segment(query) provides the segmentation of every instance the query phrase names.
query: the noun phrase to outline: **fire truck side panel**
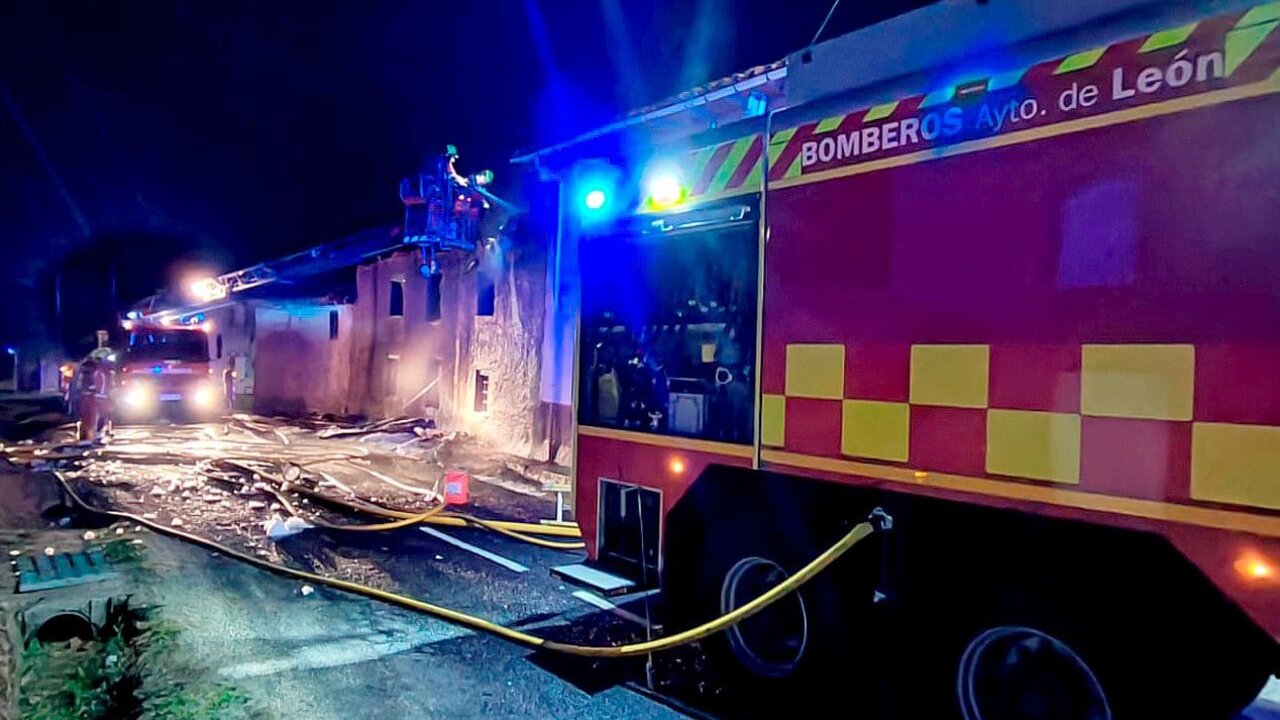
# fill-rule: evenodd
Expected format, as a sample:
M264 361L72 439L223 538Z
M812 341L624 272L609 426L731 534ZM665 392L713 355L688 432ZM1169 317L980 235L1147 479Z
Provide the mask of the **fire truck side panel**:
M1087 125L990 142L876 166L838 165L813 180L784 175L767 200L770 240L766 248L762 379L765 464L781 469L984 503L1159 530L1273 635L1280 635L1280 517L1280 383L1280 263L1275 218L1280 217L1280 137L1275 133L1277 36L1264 34L1246 68L1268 88L1141 114L1101 116ZM1206 48L1235 18L1204 23ZM1119 44L1121 78L1137 42Z
M634 484L661 492L663 515L677 503L691 484L712 464L750 468L753 448L719 443L701 442L619 430L580 427L577 437L575 514L590 556L597 558L597 534L599 530L599 483L603 480L629 485Z

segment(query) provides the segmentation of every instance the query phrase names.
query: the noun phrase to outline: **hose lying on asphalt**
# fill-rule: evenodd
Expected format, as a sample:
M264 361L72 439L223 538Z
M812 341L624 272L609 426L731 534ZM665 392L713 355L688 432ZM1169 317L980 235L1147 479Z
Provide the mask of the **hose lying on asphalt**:
M280 575L304 580L419 612L530 647L581 657L610 658L634 657L671 649L698 641L746 620L802 586L853 547L877 530L870 520L858 524L832 546L776 586L738 608L696 627L656 640L617 646L588 646L557 642L498 624L477 616L399 594L270 562L197 535L166 526L127 512L97 508L84 500L71 486L61 472L53 471L69 499L86 512L126 520L147 527L156 532L204 547L223 555Z
M472 515L456 512L445 512L446 507L443 503L423 513L394 510L363 500L350 501L332 497L293 483L236 460L224 460L218 462L271 482L260 486L278 500L286 512L318 527L342 531L365 531L398 529L421 523L459 527L477 526L535 546L558 550L576 550L586 547L583 542L562 542L543 539L533 534L567 537L580 537L580 531L574 528L481 519ZM393 522L369 525L335 524L305 516L285 497L286 490L321 502L365 514L394 519Z
M300 485L287 483L284 479L234 460L227 460L222 462L244 472L248 472L274 483L275 487L264 485L273 496L280 500L283 508L291 514L318 526L336 530L359 529L395 529L419 523L458 527L477 526L535 546L559 550L576 550L586 547L583 542L563 542L548 540L535 536L582 537L577 527L572 527L489 520L458 512L428 512L424 514L386 508L366 500L346 500L323 494ZM383 524L392 527L336 525L318 522L301 514L282 494L284 489L320 502L344 508L356 512L403 521Z
M425 522L443 512L446 507L443 503L434 506L419 514L411 514L407 516L390 522L366 524L347 524L331 523L318 518L304 516L288 498L284 492L268 485L262 485L261 489L276 499L288 514L303 520L312 526L330 530L349 532L362 532L385 531L400 529Z

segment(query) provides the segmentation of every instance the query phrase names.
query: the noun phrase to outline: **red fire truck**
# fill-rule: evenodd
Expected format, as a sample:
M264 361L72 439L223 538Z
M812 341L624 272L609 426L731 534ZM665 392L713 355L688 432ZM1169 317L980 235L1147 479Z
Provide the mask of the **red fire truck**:
M878 508L893 524L799 592L717 638L710 651L762 693L804 686L803 701L912 718L1220 718L1248 705L1280 670L1280 138L1280 3L1136 0L978 3L956 0L891 19L535 156L562 178L561 243L577 250L581 274L576 386L575 509L594 565L640 586L661 585L671 628L686 627L739 606L797 569ZM739 120L711 122L718 101L736 99Z
M223 385L223 378L214 376L210 356L207 321L201 315L163 323L146 319L127 319L123 322L124 336L123 346L118 353L118 368L113 396L113 416L117 422L137 422L165 418L200 420L215 418L228 410L228 393Z

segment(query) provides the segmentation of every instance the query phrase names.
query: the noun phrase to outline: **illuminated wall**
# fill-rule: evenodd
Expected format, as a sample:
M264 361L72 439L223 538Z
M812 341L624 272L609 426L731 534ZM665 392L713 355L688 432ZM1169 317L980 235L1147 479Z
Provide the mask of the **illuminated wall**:
M545 250L530 243L515 248L494 248L476 269L465 270L472 255L455 251L438 255L441 277L439 319L428 319L428 281L419 274L420 255L417 250L404 250L364 265L357 270L357 301L352 310L353 324L348 405L354 411L373 417L408 415L433 416L442 428L463 430L488 441L502 451L547 460L553 447L562 461L568 456L570 426L565 422L552 422L557 404L543 401L543 349L547 264ZM477 315L480 286L487 279L493 283L493 315ZM488 378L487 409L477 409L477 371ZM402 293L403 315L392 315L392 292ZM394 291L391 283L402 283L402 291ZM568 416L566 403L559 415Z
M347 414L349 409L346 389L351 375L351 306L315 304L303 301L257 307L255 320L253 378L253 408L255 412L266 415ZM330 312L338 313L338 333L331 333Z

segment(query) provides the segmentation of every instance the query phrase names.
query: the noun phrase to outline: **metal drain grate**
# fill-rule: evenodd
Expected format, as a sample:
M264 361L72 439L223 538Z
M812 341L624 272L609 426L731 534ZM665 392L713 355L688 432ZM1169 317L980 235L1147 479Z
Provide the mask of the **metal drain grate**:
M100 550L92 550L88 552L60 553L53 556L39 555L25 555L18 557L15 563L18 574L17 593L34 592L96 582L116 577Z

